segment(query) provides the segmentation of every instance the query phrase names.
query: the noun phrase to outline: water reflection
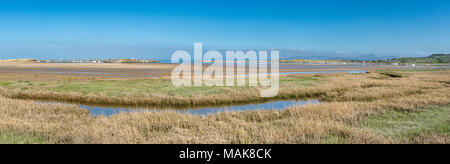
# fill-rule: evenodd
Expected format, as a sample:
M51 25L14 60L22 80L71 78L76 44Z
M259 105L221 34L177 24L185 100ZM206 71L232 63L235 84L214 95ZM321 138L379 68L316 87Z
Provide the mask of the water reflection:
M279 111L287 108L293 106L301 106L311 104L316 104L320 102L317 100L309 100L305 101L297 100L283 100L281 101L276 101L265 103L258 104L240 105L229 106L215 107L191 108L181 109L154 109L136 108L114 107L107 107L87 105L79 105L79 107L89 110L92 116L111 116L115 114L121 113L138 112L150 111L151 112L176 112L184 114L202 115L206 115L224 112L251 111L262 110L275 110ZM42 102L37 102L40 104L54 104L56 103ZM63 104L62 102L57 104Z

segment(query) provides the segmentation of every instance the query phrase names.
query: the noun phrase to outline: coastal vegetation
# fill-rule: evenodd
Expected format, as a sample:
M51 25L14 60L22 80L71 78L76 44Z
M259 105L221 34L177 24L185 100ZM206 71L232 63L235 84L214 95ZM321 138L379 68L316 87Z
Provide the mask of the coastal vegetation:
M398 58L380 61L380 62L399 63L406 63L425 64L450 64L450 54L433 54L433 55L426 57L408 57Z
M290 76L284 81L278 98L301 98L305 97L321 99L321 103L302 106L293 106L281 111L269 110L219 113L206 116L197 116L172 112L156 112L122 113L109 117L100 116L92 117L87 110L71 105L45 104L37 104L25 96L48 94L53 98L67 96L66 91L40 91L33 89L24 90L7 88L18 84L10 82L3 83L0 98L0 134L7 137L0 142L39 143L232 143L236 144L249 143L446 143L450 143L450 117L449 113L450 99L450 70L437 70L417 71L389 70L389 72L401 74L401 77L392 77L379 71L356 75L344 74L333 74L307 77L316 79L305 84L291 81L304 81L305 76ZM166 101L172 101L178 97L189 102L206 101L214 102L237 101L244 99L251 103L259 98L251 89L242 91L238 89L224 94L228 97L211 92L207 96L202 93L190 93L196 96L165 95ZM162 100L158 97L146 97L156 99ZM88 97L94 100L99 97ZM199 100L193 99L200 96Z
M450 64L450 54L435 54L425 57L406 57L396 58L384 60L380 60L362 61L352 61L355 62L376 63L391 64L442 64L446 65Z

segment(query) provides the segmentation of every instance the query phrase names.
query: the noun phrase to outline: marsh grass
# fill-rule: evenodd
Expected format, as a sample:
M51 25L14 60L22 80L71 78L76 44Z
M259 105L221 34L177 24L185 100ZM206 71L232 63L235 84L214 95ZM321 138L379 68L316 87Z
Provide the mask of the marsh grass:
M279 95L284 97L305 95L321 97L324 103L301 106L294 106L281 111L253 111L220 113L206 116L197 116L172 112L161 112L125 113L114 115L108 118L101 116L92 118L87 110L72 106L36 104L32 101L10 99L5 89L0 97L0 131L6 131L34 136L41 136L46 143L227 143L238 144L257 143L261 144L268 143L449 143L448 128L448 107L450 103L450 86L444 82L450 81L449 70L428 72L408 72L404 78L387 78L383 75L376 73L355 76L351 75L332 75L321 78L320 82L296 89L295 87L282 88ZM218 97L207 101L227 99L232 100L246 97L240 94L230 98ZM167 101L175 101L172 97L168 97Z
M169 79L146 79L144 80L101 80L79 81L43 82L2 82L9 85L3 85L0 88L0 94L9 98L24 99L33 99L48 100L65 101L79 103L123 105L158 106L183 106L206 105L217 105L265 101L272 100L265 98L260 98L259 93L259 88L246 86L238 87L210 87L206 86L194 87L174 87ZM281 78L280 85L284 88L304 88L320 81L317 77L305 76L297 77L289 76ZM299 98L310 97L307 95L290 95L284 94L283 97L276 97L272 99L291 98Z
M148 94L165 94L171 96L194 96L199 94L208 95L217 94L229 91L238 90L248 90L252 88L247 86L237 87L207 87L209 86L191 87L182 86L180 87L174 87L170 80L171 79L145 79L123 80L99 80L77 81L70 81L72 80L53 82L39 82L33 83L29 81L19 81L15 82L11 81L0 81L0 86L6 87L8 89L16 89L24 87L28 87L28 89L38 91L71 92L77 92L85 94L105 94L109 96L122 96L127 95L140 96ZM300 77L285 76L280 80L281 86L306 86L312 83L319 81L317 78L306 76L298 78ZM28 86L36 84L38 86Z

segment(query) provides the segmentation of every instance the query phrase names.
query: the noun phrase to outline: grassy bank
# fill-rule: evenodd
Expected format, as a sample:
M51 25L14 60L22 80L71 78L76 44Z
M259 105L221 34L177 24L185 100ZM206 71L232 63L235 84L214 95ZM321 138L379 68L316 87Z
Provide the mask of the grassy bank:
M326 100L324 103L304 106L295 106L279 112L275 111L253 111L230 113L222 113L206 116L197 116L181 114L171 112L155 113L148 112L140 113L126 113L115 115L109 118L103 117L91 117L87 111L73 106L49 105L36 104L31 101L10 99L0 96L0 130L22 135L40 136L46 143L449 143L449 121L448 111L450 103L450 79L448 70L425 72L402 72L405 76L395 78L377 73L362 75L337 75L321 78L321 82L289 92L283 89L282 94L294 94L298 91L302 94L322 93L321 99Z

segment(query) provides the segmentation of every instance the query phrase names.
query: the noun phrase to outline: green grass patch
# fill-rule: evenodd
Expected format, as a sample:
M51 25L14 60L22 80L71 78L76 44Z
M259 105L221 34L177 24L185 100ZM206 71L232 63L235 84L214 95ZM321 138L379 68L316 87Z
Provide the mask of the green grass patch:
M45 143L43 139L39 137L29 135L13 133L14 132L0 132L0 144L41 144Z
M413 112L405 111L400 111L394 110L368 117L362 122L362 127L370 130L371 131L389 138L392 138L401 141L409 141L420 136L439 135L450 137L450 106L446 106L440 107L431 108Z
M404 77L404 75L400 73L396 70L395 71L391 70L378 70L376 71L382 75L388 76L394 78L400 78Z
M14 84L14 82L0 81L0 86L5 87L7 87L13 84Z
M323 138L317 139L312 141L311 144L344 144L346 143L346 139L342 136L336 135L330 135L328 136L327 136Z

